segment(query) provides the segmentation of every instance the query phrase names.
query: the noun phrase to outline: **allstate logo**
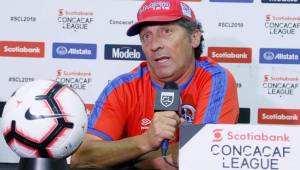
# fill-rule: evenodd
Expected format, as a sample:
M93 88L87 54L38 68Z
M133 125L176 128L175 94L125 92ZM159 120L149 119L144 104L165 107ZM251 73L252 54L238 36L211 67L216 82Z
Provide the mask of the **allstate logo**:
M213 140L211 141L215 142L219 142L223 140L222 133L223 129L214 129L213 132Z
M68 49L64 46L58 46L56 49L57 54L60 55L66 55L68 53Z
M275 55L274 53L270 51L266 51L263 55L263 58L266 60L270 61L274 59Z
M61 58L80 59L96 59L97 55L97 46L96 44L80 43L66 43L54 42L53 45L52 50L52 54L53 58Z

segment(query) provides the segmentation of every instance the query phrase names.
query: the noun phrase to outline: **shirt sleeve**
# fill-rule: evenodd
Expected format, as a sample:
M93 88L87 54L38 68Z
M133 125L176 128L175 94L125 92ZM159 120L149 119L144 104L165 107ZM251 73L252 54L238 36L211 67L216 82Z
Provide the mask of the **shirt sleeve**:
M124 100L124 94L123 90L122 85L116 87L112 84L109 84L103 91L95 103L93 110L89 118L88 127L88 133L99 137L103 139L109 141L121 139L123 134L127 115L126 104Z
M201 80L199 87L201 88L199 95L197 107L197 115L194 123L199 124L204 124L213 123L211 124L220 123L226 123L231 124L237 122L239 113L239 107L238 102L237 89L235 81L233 75L229 71L217 64L213 65L210 65L210 67L205 69L205 73L202 73Z

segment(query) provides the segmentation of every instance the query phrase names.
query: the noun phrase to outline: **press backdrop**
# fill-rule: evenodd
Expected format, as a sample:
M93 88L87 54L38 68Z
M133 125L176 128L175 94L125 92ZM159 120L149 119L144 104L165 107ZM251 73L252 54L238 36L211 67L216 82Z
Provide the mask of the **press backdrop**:
M0 6L0 102L2 107L13 92L25 83L38 79L52 79L68 85L76 90L90 109L105 85L116 76L129 71L144 59L138 37L126 37L126 29L136 21L136 12L143 1L127 0L49 0L45 1L35 0L11 0L2 2ZM299 88L300 68L300 45L300 21L299 0L209 0L202 1L185 1L193 8L204 29L205 45L204 55L215 59L232 72L237 82L241 115L244 123L300 124L300 92ZM18 158L6 145L1 134L0 136L0 162L17 162Z

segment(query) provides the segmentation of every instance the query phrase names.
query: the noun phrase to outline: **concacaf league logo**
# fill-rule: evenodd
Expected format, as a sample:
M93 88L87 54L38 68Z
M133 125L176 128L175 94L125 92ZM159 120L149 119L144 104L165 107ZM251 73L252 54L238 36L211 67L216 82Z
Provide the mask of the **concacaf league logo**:
M163 92L162 91L160 100L161 104L165 107L167 107L171 106L174 101L174 92Z
M62 9L58 9L58 13L57 20L60 25L61 23L62 29L67 30L79 31L84 30L88 30L90 25L94 22L94 12L90 11L74 10Z

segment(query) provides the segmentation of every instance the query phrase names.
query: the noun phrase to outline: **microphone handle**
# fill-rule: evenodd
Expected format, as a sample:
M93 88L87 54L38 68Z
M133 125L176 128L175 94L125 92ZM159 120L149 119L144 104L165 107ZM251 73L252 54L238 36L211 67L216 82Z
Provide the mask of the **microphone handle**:
M161 143L161 149L162 155L164 158L167 154L168 147L169 143L169 140L168 139L164 139Z

